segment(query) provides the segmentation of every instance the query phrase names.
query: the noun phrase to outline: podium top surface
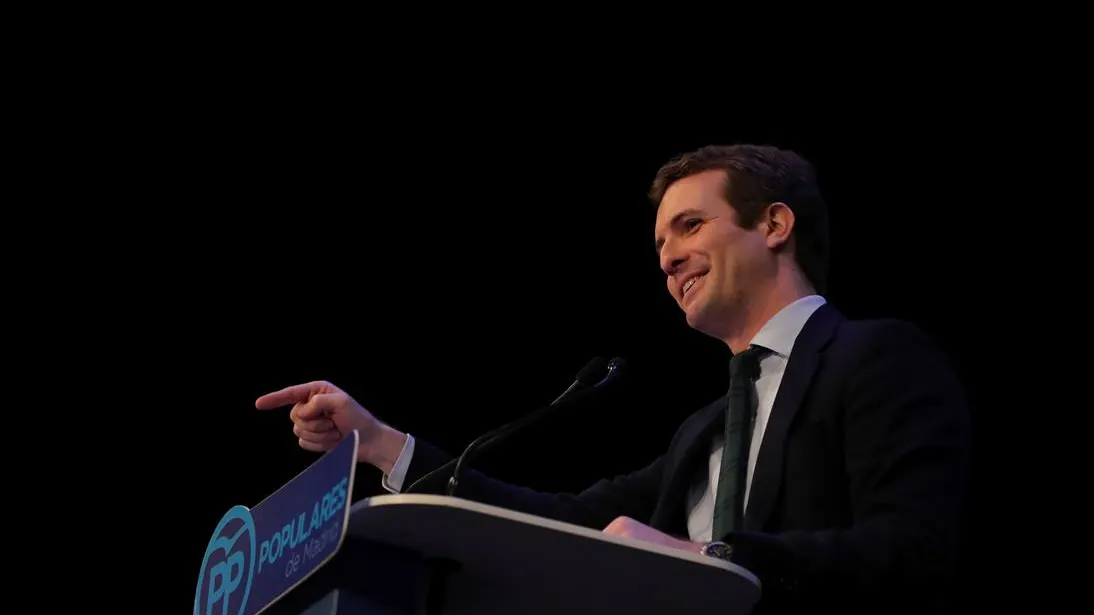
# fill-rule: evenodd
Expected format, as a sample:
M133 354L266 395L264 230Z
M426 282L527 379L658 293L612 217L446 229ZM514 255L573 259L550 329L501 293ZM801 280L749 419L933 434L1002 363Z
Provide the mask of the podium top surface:
M751 572L731 562L629 538L604 534L596 530L460 498L425 494L394 494L370 497L353 504L346 535L413 549L429 557L447 558L459 564L460 570L450 581L449 610L453 613L487 613L494 612L549 613L602 613L624 609L631 615L713 609L726 614L749 613L761 595L760 582Z

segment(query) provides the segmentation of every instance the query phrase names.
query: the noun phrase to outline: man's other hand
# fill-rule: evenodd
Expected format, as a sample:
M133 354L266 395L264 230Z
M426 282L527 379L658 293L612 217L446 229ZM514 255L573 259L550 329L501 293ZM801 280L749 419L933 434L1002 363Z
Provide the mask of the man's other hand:
M680 539L670 536L628 517L618 517L602 530L606 534L628 537L643 541L695 553L701 552L703 544Z

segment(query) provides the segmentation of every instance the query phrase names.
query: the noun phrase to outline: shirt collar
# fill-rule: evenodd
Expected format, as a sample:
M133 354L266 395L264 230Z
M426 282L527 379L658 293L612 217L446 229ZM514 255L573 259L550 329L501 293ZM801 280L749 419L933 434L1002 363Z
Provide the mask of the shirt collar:
M751 344L767 348L784 358L789 356L795 341L806 322L814 311L826 303L825 299L818 295L810 295L799 299L786 306L768 321L754 337Z

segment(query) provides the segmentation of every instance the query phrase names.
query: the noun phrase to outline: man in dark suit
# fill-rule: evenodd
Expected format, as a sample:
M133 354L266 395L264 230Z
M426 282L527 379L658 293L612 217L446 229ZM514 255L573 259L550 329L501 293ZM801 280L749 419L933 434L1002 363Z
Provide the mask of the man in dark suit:
M917 327L895 320L851 321L824 300L828 253L827 213L810 164L796 154L769 146L704 147L666 163L653 181L652 196L657 208L655 240L669 290L694 328L725 342L732 351L730 393L690 416L680 427L666 452L643 469L597 483L579 494L551 494L506 484L469 469L460 484L463 497L732 561L755 573L764 589L757 612L810 612L831 607L845 613L940 612L955 570L969 456L969 421L962 389L941 350ZM360 459L383 470L385 488L394 493L451 459L446 453L382 423L333 384L300 384L262 397L255 404L261 409L295 404L291 413L302 448L327 451L350 429L360 430Z

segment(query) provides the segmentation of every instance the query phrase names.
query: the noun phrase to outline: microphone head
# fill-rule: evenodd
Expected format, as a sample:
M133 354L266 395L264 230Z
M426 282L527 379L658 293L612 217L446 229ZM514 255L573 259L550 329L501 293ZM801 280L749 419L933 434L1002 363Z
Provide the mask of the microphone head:
M626 364L625 360L620 357L614 357L609 363L607 368L610 374L614 374L621 371L625 368Z
M617 378L624 370L626 364L624 359L615 356L609 363L607 367L607 372L597 385L598 387L605 386L608 382Z
M584 366L576 376L576 380L583 386L590 386L599 381L606 368L606 361L601 357L594 357Z

